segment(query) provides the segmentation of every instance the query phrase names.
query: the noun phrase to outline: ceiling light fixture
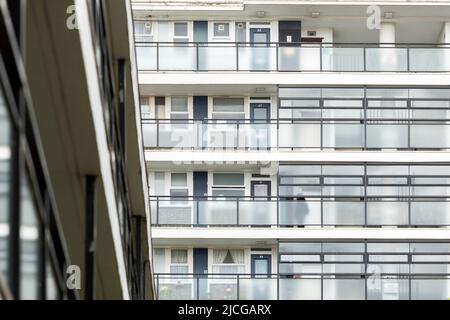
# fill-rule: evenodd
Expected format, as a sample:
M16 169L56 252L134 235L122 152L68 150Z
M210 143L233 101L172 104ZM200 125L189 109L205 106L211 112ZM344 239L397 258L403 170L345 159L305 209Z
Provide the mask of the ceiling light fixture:
M314 18L319 18L320 16L320 12L311 12L311 17Z

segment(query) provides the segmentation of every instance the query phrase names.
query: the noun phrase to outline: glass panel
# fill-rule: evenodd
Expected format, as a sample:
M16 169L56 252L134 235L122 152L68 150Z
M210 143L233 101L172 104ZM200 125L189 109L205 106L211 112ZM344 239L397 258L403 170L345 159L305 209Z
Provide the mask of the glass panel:
M300 200L290 201L280 200L279 205L280 206L279 211L279 223L282 225L295 225L299 226L306 225L321 225L321 206L320 201L313 201Z
M235 277L214 276L214 278L206 279L199 279L199 286L201 290L200 291L199 299L224 300L237 300L238 295L237 292L238 285L237 284L237 278Z
M323 201L323 225L364 225L364 202L337 201Z
M21 215L20 238L21 251L20 258L20 274L21 278L20 287L20 299L27 300L38 299L39 286L44 284L39 282L38 269L40 257L40 243L37 213L34 203L33 196L30 189L29 182L25 176L22 181L21 200Z
M277 279L263 278L257 278L245 279L241 278L239 281L239 300L277 300Z
M164 273L165 271L166 262L165 259L165 251L167 251L163 248L156 248L153 250L154 264L154 273Z
M425 71L427 72L432 71L450 71L450 50L447 48L410 48L410 71Z
M196 70L196 47L190 46L187 44L177 44L177 46L173 46L172 44L159 44L159 70L187 71ZM180 57L184 57L181 60Z
M214 37L229 37L230 27L229 23L214 23Z
M171 112L188 112L188 98L186 97L172 97L171 100Z
M277 221L276 212L276 201L260 201L256 200L248 201L243 201L239 200L239 223L245 225L276 225Z
M239 71L271 71L276 70L276 47L268 47L257 46L253 47L238 47L239 61Z
M367 282L367 298L371 300L409 300L409 279L390 279L375 277L370 277Z
M229 173L231 174L225 173L214 173L213 176L213 184L216 186L220 185L223 186L229 185L232 186L240 186L244 185L244 174L237 174Z
M0 89L0 273L4 278L6 276L8 261L8 245L9 227L8 223L9 207L9 193L10 185L9 187L10 155L10 122L5 103L3 99L2 91Z
M235 71L237 68L237 56L236 47L229 45L224 45L220 45L208 46L199 46L198 49L199 70L206 71Z
M187 174L185 173L172 173L171 176L171 183L172 187L187 187Z
M385 201L383 202L367 202L367 224L372 225L408 225L408 202L403 202Z
M448 300L450 297L450 280L446 279L411 279L411 300Z
M365 299L365 279L323 279L323 300L358 300Z
M232 225L237 224L237 201L218 201L198 201L198 223L208 225Z
M279 127L279 137L283 137L278 142L280 148L320 148L321 144L321 132L320 123L284 123L280 122Z
M320 48L316 47L290 47L278 47L279 61L279 71L320 71Z
M418 201L416 202L411 202L411 224L414 225L450 225L450 202L436 202Z
M157 48L155 45L151 44L138 44L137 46L136 44L136 49L137 65L139 70L156 70L157 68Z
M279 300L321 300L321 279L279 279Z
M405 48L379 47L381 48L366 48L366 71L407 71L407 49Z
M363 48L337 48L339 47L332 48L323 46L322 51L322 71L364 71L364 53Z
M438 123L426 125L424 124L414 124L410 126L411 134L411 148L450 148L450 124L439 125Z
M185 37L189 36L188 35L188 26L187 22L178 22L174 23L174 36Z
M395 124L377 124L367 123L367 148L408 148L408 126L397 123Z

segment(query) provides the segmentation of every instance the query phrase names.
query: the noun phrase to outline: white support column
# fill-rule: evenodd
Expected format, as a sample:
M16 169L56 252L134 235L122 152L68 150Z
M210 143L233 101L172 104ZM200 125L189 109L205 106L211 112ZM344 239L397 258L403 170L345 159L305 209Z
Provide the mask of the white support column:
M450 21L446 21L448 22L444 22L441 33L439 39L439 43L446 44L442 46L444 47L448 47L448 49L443 49L442 48L444 57L443 60L443 64L445 68L444 70L449 71L450 71Z
M395 29L395 24L390 22L388 22L390 23L384 22L380 24L379 37L379 43L382 44L391 44L396 42Z
M380 69L384 70L395 71L402 67L399 63L398 56L399 51L395 47L396 38L395 35L395 24L383 22L380 26L379 34L379 38L380 48L384 48L379 50L379 59L378 61ZM389 47L385 50L384 47Z

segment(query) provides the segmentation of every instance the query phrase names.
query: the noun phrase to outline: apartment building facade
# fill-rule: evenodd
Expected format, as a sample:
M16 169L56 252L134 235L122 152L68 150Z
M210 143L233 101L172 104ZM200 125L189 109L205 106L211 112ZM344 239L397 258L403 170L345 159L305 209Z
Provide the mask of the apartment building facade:
M149 179L156 298L162 299L450 299L450 203L450 118L450 6L444 1L265 1L243 0L217 1L157 1L135 0L133 4L140 91L143 139Z
M41 300L72 299L153 299L150 256L149 201L146 188L147 178L142 145L131 5L129 1L94 0L90 1L50 0L0 0L0 299Z

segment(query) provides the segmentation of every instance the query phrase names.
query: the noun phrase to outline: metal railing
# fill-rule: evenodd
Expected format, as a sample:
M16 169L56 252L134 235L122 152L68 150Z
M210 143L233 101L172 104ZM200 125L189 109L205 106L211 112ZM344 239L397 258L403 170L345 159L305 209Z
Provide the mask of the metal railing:
M390 194L371 196L345 196L337 195L321 196L313 195L274 197L199 197L151 196L150 200L153 226L220 227L230 226L235 227L280 227L285 228L314 226L318 227L339 226L373 227L388 226L413 227L445 227L450 226L450 198L446 196L407 196L401 197Z
M449 299L448 289L450 285L450 277L448 273L442 274L425 274L393 273L376 275L363 273L304 273L302 274L175 274L155 274L155 278L157 294L157 299L162 300L289 300L336 300L353 299L357 300L372 299L393 299L406 300L429 299Z
M394 43L390 44L334 43L281 43L277 42L265 43L231 42L136 42L138 66L139 71L269 71L292 72L413 72L450 72L450 53L448 44L408 44Z

